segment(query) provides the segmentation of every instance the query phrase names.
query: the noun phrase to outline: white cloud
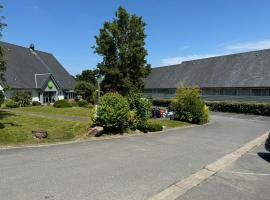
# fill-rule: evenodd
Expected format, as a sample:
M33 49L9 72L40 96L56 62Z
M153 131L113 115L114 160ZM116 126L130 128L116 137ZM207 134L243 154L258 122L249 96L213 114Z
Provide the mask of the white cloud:
M168 65L179 64L183 62L184 61L195 60L199 59L213 57L222 55L220 54L196 54L194 55L184 56L174 57L166 58L162 59L162 65Z
M233 44L226 46L226 50L239 51L256 50L265 49L270 48L270 40L260 40L262 41L249 42L239 43Z
M242 52L249 51L257 50L266 49L270 48L270 39L265 39L267 40L261 40L253 42L234 43L229 45L223 45L219 46L220 50L218 51L222 53L216 54L218 53L208 54L194 54L185 56L181 56L171 57L165 58L161 60L161 63L163 66L168 65L179 64L183 62L184 61L195 60L205 58L218 56L225 55ZM189 48L189 46L186 46L182 47L183 50L187 48Z

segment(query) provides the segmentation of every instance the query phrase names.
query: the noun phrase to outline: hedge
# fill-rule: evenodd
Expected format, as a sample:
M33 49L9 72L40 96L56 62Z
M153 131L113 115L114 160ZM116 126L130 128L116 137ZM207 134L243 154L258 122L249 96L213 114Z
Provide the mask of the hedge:
M163 127L160 123L156 122L147 122L147 126L148 126L147 130L150 132L155 132L164 130L163 129Z
M64 100L59 100L54 103L53 106L57 108L65 108L72 107L71 103L66 100L62 99Z
M252 114L259 115L270 116L270 103L265 103L247 102L233 102L229 101L211 102L207 101L206 104L210 109L212 111L228 112L241 113Z
M164 107L169 107L171 105L172 101L171 99L154 99L153 98L152 103L153 106Z

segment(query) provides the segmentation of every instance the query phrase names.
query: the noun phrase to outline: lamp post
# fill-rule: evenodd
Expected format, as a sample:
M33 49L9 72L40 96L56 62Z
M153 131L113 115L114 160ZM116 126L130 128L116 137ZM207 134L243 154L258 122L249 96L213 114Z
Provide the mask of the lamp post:
M98 88L98 103L99 105L100 97L100 85L103 80L104 80L104 76L101 76L97 78Z

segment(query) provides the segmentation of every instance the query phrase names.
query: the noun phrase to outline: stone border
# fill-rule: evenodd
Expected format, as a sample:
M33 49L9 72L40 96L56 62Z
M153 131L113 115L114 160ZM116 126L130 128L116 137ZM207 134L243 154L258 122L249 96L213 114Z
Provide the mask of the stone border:
M268 132L264 134L249 142L231 153L228 154L214 162L205 166L204 168L200 170L188 177L172 185L149 199L150 200L175 200L181 196L194 187L200 184L207 179L222 170L230 165L246 153L257 146L261 145L267 138L269 133Z

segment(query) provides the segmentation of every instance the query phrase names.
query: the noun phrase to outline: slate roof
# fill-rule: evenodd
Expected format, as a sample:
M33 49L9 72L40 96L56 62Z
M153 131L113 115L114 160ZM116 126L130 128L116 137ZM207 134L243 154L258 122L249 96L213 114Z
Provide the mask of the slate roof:
M151 74L145 79L145 89L156 88L177 88L181 84L188 86L196 85L202 87L270 87L270 49L256 51L236 54L202 59L184 62L180 64L156 68L152 68Z
M11 88L26 89L32 89L36 88L35 74L51 74L55 79L57 83L62 89L66 90L70 90L74 89L75 83L74 79L57 60L53 55L49 53L36 50L32 50L28 48L4 42L0 42L0 44L3 48L5 52L5 57L7 64L7 69L5 75L6 82ZM44 75L43 77L39 76L37 80L37 85L40 90L42 84L49 75Z

